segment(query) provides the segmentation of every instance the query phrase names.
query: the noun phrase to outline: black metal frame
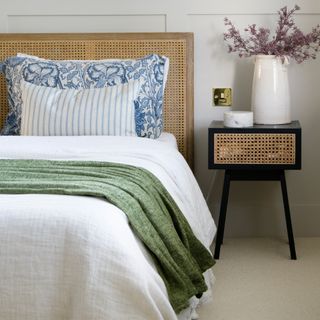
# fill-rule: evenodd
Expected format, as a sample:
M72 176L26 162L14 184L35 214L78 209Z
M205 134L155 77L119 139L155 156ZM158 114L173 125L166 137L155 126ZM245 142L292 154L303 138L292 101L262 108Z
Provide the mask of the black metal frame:
M222 197L221 201L219 221L218 226L214 256L215 259L219 259L220 253L220 248L223 242L225 224L226 216L229 194L230 182L235 181L280 181L282 193L285 215L290 250L291 260L296 260L297 259L291 218L287 190L285 175L285 170L238 170L226 169L225 173Z

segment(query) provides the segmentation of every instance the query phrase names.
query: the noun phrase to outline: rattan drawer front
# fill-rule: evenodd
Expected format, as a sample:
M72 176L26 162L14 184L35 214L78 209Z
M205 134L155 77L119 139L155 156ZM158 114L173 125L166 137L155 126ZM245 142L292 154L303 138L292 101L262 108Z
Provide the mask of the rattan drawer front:
M294 165L296 162L296 135L291 133L281 133L277 134L269 133L246 133L242 134L228 133L214 133L214 164L235 164L239 165L243 164L262 165Z

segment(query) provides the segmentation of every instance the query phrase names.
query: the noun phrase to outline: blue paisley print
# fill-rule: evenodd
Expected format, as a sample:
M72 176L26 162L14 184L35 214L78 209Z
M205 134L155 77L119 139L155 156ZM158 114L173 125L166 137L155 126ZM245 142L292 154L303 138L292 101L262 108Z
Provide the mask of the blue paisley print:
M5 75L8 91L9 113L2 134L7 135L16 135L20 134L21 121L21 103L22 105L20 84L22 80L38 85L55 88L66 89L93 88L101 88L125 83L132 79L137 79L142 78L143 85L135 102L135 113L136 131L138 136L150 138L158 138L162 131L163 126L162 115L162 111L164 88L165 84L164 77L165 70L168 66L168 58L154 54L135 60L127 60L73 61L46 60L37 57L20 55L7 58L2 64L1 67Z

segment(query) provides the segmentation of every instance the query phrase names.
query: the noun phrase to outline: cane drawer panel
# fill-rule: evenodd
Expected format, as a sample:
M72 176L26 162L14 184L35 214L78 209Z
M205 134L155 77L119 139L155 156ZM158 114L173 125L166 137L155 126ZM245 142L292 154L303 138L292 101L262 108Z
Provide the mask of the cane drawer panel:
M295 164L295 134L226 134L222 133L214 135L214 163L221 164Z

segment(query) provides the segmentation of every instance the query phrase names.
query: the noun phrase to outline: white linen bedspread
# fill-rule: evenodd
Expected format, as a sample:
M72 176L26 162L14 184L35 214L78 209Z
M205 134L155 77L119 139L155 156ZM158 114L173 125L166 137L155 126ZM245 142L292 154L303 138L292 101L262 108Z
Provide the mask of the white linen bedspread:
M169 302L164 283L156 270L150 255L130 229L126 215L113 205L101 199L81 196L49 195L0 195L0 319L5 320L51 320L70 319L75 320L108 319L123 320L127 319L148 320L165 319L178 319ZM1 136L0 141L0 159L22 159L88 160L119 162L143 167L155 174L171 194L189 222L195 234L208 249L212 242L216 229L204 199L194 177L185 161L172 143L132 137L95 137L91 136L73 137L53 137ZM179 319L191 319L194 312L190 308L179 315ZM207 281L211 272L206 272ZM195 305L195 299L190 301Z

